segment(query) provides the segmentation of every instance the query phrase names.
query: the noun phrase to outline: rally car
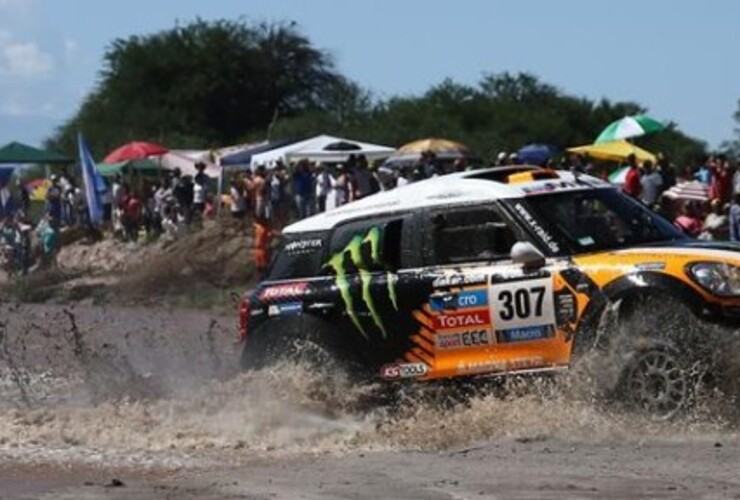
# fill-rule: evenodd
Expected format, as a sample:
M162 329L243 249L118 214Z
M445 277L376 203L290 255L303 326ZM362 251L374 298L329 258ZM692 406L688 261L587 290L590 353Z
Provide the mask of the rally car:
M688 239L676 227L609 184L593 177L526 166L516 166L466 172L438 177L375 195L287 226L267 279L241 301L240 320L244 368L255 368L281 356L295 355L295 344L306 340L322 346L331 356L387 380L411 379L421 381L458 377L473 377L568 369L588 352L612 350L618 361L616 383L624 400L659 417L671 417L691 404L693 382L718 334L702 327L710 323L740 326L740 246Z

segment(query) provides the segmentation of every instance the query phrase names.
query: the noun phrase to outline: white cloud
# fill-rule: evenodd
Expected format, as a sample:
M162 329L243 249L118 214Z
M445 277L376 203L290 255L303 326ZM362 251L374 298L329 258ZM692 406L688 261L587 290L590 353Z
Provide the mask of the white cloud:
M54 62L52 57L48 54L44 52L33 42L26 42L15 40L9 32L5 31L0 31L0 74L7 75L13 77L42 77L47 75L54 69Z

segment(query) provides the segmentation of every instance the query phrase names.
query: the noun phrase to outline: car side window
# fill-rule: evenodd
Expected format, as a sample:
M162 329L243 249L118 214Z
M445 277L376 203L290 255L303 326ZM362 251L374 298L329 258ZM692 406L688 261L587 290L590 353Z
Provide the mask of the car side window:
M476 206L442 211L430 212L428 224L431 243L433 264L438 265L482 261L500 260L509 258L511 248L517 240L515 233L493 208Z
M326 233L307 233L309 234L290 235L283 238L280 244L280 249L275 256L271 265L268 278L272 280L302 278L310 277L316 275L322 264L326 241Z
M400 217L377 220L352 222L338 227L333 233L327 258L323 271L332 274L338 272L339 266L346 273L357 273L360 269L368 271L396 270L400 267L401 255L401 237L403 221Z

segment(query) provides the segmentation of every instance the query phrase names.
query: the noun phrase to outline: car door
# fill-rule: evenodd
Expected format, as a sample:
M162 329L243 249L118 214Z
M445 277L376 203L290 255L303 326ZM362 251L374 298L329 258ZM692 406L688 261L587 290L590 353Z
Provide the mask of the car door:
M524 237L501 216L495 206L487 205L435 211L428 215L425 246L430 249L426 264L432 289L428 301L415 316L422 326L419 335L434 346L433 360L428 374L429 378L528 370L559 366L568 363L570 346L560 326L556 304L568 302L556 297L563 285L558 269L564 263L553 260L543 267L528 269L510 260L511 245Z
M418 278L418 272L408 270L414 267L414 252L418 253L418 249L411 242L417 232L407 222L412 216L400 214L393 216L355 221L340 226L333 233L324 272L332 276L336 292L334 296L335 326L355 344L356 348L371 365L377 367L397 360L413 346L409 338L415 333L417 324L412 313L428 298L430 290Z

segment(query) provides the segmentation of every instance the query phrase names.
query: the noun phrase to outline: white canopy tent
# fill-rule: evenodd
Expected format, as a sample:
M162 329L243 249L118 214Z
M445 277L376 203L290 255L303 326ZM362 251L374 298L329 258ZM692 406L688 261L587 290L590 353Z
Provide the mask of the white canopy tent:
M151 159L156 162L160 162L161 167L166 170L170 170L179 169L183 175L189 175L194 176L197 172L194 165L198 162L202 162L206 164L206 168L205 173L212 177L218 177L220 169L210 160L210 152L207 150L172 150L158 158Z
M346 161L351 154L358 155L363 155L369 160L385 158L394 153L395 148L328 135L319 135L319 136L255 155L251 159L252 169L259 165L264 165L270 168L279 160L287 164L302 159L307 159L311 161L330 162L339 162Z

